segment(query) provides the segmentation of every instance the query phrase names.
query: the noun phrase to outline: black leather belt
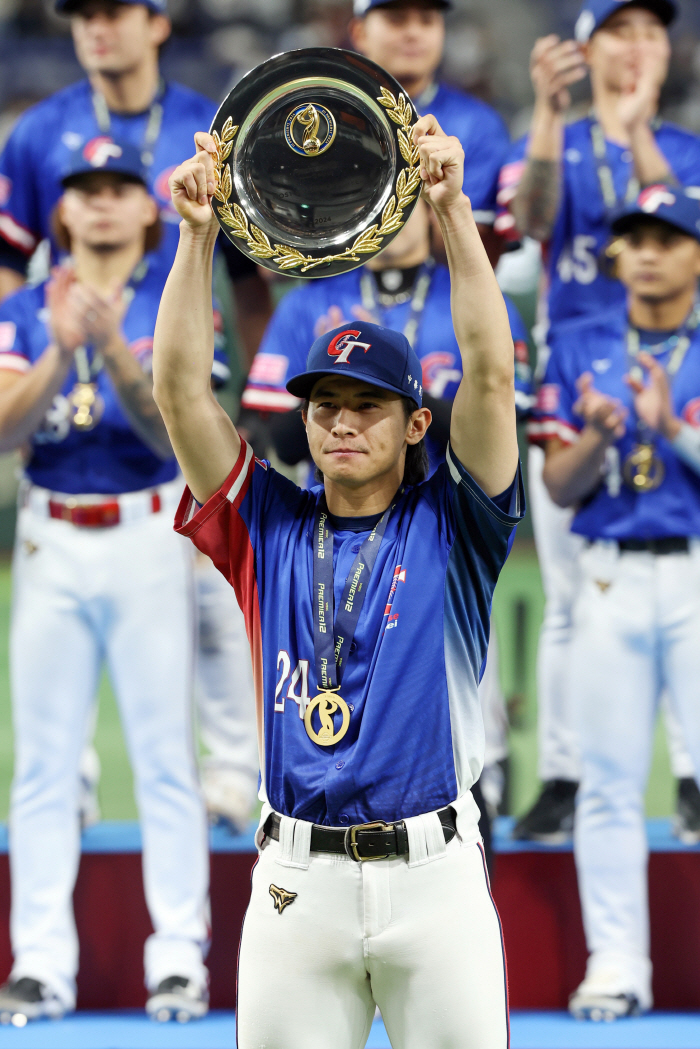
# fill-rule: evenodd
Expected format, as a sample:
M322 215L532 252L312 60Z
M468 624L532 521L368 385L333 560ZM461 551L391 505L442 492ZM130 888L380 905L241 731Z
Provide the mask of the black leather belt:
M408 836L405 822L402 820L394 823L380 821L343 828L328 827L314 824L311 832L310 851L347 855L355 861L377 860L409 854ZM455 813L451 806L437 812L442 827L446 843L450 842L456 833ZM273 812L268 818L263 828L264 834L279 842L280 815Z
M658 555L663 555L675 553L689 553L689 538L673 536L647 540L635 539L619 540L617 544L621 551L640 551L649 552Z

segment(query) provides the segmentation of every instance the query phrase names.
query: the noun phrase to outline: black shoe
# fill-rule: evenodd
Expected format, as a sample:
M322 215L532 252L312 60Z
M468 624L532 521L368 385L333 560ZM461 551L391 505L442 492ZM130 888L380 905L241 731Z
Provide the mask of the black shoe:
M0 988L0 1023L4 1025L11 1024L17 1027L24 1027L28 1021L44 1017L61 1018L66 1009L56 996L49 992L43 983L29 977L23 977L16 980L10 980Z
M685 844L692 845L700 843L700 792L694 778L683 778L678 781L676 812L673 818L673 834Z
M174 975L161 981L157 988L150 995L146 1004L146 1012L153 1019L159 1022L167 1022L173 1019L180 1023L186 1023L193 1019L198 1019L206 1015L208 1008L208 995L206 990L185 977Z
M578 783L561 779L545 782L540 795L530 811L517 822L511 836L517 840L529 840L552 845L561 845L571 840L573 829L576 793L578 788Z

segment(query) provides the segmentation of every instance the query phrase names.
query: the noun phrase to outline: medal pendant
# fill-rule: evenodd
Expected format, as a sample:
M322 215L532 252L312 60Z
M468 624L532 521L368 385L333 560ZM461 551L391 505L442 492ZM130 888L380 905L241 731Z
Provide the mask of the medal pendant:
M338 742L346 735L350 720L350 711L346 703L336 692L323 691L308 703L304 717L304 722L307 733L311 740L321 746L331 746ZM342 723L336 732L332 716L339 711L342 716ZM318 732L314 729L312 721L313 715L317 708L320 721L320 728Z
M664 462L658 457L652 444L637 444L626 458L623 467L623 475L625 482L629 488L636 492L643 493L652 491L658 488L664 480L665 474Z
M92 383L82 383L78 382L68 396L68 401L71 407L71 423L76 430L88 431L94 428L101 419L104 408L104 403L97 391L96 385Z

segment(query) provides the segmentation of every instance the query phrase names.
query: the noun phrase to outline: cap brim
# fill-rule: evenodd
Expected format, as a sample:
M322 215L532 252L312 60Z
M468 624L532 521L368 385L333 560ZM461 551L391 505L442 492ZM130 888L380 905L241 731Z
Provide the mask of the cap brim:
M364 382L369 386L385 389L402 397L407 397L415 402L420 408L422 404L417 392L404 392L392 385L374 377L368 377L366 373L358 370L343 369L341 373L338 369L334 370L321 370L302 373L289 380L286 385L286 390L295 396L304 399L308 399L316 383L325 376L348 378Z
M676 4L671 0L628 0L627 4L621 4L610 12L602 22L598 25L596 30L603 27L609 18L616 14L618 10L628 6L637 6L651 11L659 17L664 25L668 26L676 19L678 12Z
M611 223L611 232L616 236L622 236L629 232L641 221L651 221L661 223L686 236L700 241L700 231L695 234L679 223L674 222L666 217L661 215L640 210L636 210L622 215Z
M85 177L97 174L108 174L116 176L125 182L130 182L148 188L144 179L140 176L131 172L119 171L108 168L95 168L91 167L83 170L66 175L61 181L61 185L66 189L79 184Z

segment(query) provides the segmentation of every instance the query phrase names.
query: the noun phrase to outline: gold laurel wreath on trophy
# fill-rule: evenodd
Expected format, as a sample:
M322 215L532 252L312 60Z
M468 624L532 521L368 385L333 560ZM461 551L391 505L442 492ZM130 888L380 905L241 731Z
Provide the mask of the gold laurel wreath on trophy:
M398 230L403 224L403 211L415 197L415 192L420 184L419 149L412 142L412 107L402 92L397 100L387 88L381 88L382 94L377 100L387 111L388 117L396 124L399 150L409 169L402 169L397 178L395 192L383 209L381 221L367 228L342 253L315 258L287 245L272 244L264 232L249 222L242 208L236 203L229 203L233 188L230 165L226 163L232 151L238 126L234 126L230 116L219 133L212 131L217 151L215 166L216 200L220 202L219 215L235 236L246 241L251 254L258 258L271 259L282 271L301 267L300 272L304 273L320 265L345 260L358 262L361 254L373 254L380 250L384 237Z

